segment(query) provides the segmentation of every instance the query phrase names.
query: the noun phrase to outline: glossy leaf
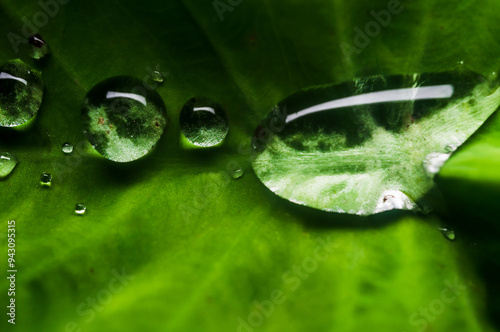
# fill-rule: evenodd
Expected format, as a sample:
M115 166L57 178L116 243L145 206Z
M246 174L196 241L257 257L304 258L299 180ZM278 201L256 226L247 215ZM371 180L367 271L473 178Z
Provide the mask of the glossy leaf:
M375 19L369 12L387 10L388 1L243 1L226 11L216 10L212 1L74 1L49 7L50 15L36 1L0 1L0 61L19 58L40 70L45 84L44 98L35 123L25 132L0 129L0 150L16 155L20 161L10 176L0 183L1 269L6 272L8 220L16 220L16 327L23 331L194 331L237 331L243 320L255 331L364 331L368 330L405 331L424 329L438 331L494 331L496 311L494 286L499 278L494 269L483 269L483 263L494 263L494 241L480 241L461 230L460 218L474 224L498 219L495 210L485 210L481 219L463 211L483 207L478 199L463 205L472 188L488 195L489 202L498 201L496 159L491 153L499 143L500 122L497 115L442 169L445 198L458 197L457 218L388 214L367 218L324 213L295 206L271 194L252 173L250 141L255 128L271 108L293 92L306 87L348 81L357 77L455 70L457 62L463 60L468 68L485 76L499 68L500 5L496 0L435 2L429 1L402 2L403 9L358 54L344 55L341 43L355 44L356 31ZM108 78L123 75L135 77L154 87L153 72L162 72L166 80L156 89L164 101L170 121L155 150L144 159L125 164L116 164L99 156L84 137L80 113L84 97L93 86ZM223 145L207 152L182 148L178 116L186 100L201 95L212 99L226 109L230 130ZM21 42L35 20L51 52L37 63L30 58L30 45ZM13 330L5 314L9 283L2 279L0 301L4 306L0 330ZM445 221L456 227L456 241L447 241L438 229ZM38 183L43 172L52 173L52 187L43 189ZM230 174L240 166L247 172L240 180L232 180ZM435 306L432 318L423 318L420 309ZM259 314L270 300L275 300L274 311ZM67 141L75 146L68 156L60 148ZM86 205L85 215L75 215L76 203ZM330 253L319 244L331 242Z

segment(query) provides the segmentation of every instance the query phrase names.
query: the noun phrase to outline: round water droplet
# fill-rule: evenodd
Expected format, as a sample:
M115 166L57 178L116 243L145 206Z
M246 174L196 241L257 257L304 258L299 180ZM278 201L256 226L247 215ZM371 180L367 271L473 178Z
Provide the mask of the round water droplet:
M164 79L164 77L162 73L158 71L153 71L152 76L153 80L158 83L163 83Z
M148 154L154 147L164 132L167 122L164 103L156 91L146 91L143 87L143 81L130 77L122 76L108 79L100 83L90 90L85 99L82 111L82 116L85 135L97 151L107 159L118 162L128 162L136 160Z
M18 163L18 159L13 155L7 152L1 152L0 155L0 179L3 179L10 175Z
M41 174L40 181L40 185L48 187L50 187L52 183L52 175L49 173L44 172L44 173Z
M86 212L86 207L85 205L81 203L77 203L75 206L75 214L80 215L84 215Z
M229 130L228 121L225 113L222 107L218 104L206 98L191 98L184 106L180 114L180 125L183 135L193 144L200 147L211 147L220 144L225 138Z
M454 231L447 228L439 228L439 229L445 238L451 241L454 241L456 238L455 232Z
M232 171L232 175L233 179L237 179L241 178L244 174L244 170L242 168L238 168Z
M32 47L31 57L37 60L41 59L46 56L49 52L49 50L48 46L41 36L40 34L34 34L29 37L29 43Z
M73 152L74 148L72 144L67 142L65 143L63 143L62 148L62 152L66 154L71 154Z
M24 124L33 118L39 109L43 98L43 85L40 73L28 67L25 63L20 60L13 60L0 67L0 126L5 127L14 127Z

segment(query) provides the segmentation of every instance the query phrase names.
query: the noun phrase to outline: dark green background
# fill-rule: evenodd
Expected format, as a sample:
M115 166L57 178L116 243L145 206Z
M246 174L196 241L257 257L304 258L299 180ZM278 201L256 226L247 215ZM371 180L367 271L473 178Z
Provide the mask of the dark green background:
M362 28L371 20L370 11L386 9L388 1L294 0L245 0L220 20L211 1L70 1L39 30L53 53L38 64L28 58L25 47L17 55L6 36L11 32L22 36L23 16L29 21L42 9L34 0L0 1L0 61L19 57L42 71L46 87L43 105L33 126L26 132L0 130L0 148L15 154L22 160L10 178L0 182L1 270L6 270L6 221L16 219L17 267L17 326L11 327L2 312L1 329L25 331L64 331L67 323L75 321L83 331L237 331L239 317L247 318L257 307L254 302L269 300L274 289L282 290L287 298L256 331L416 331L409 317L439 298L447 280L470 286L427 325L426 331L494 331L499 325L498 272L500 247L497 243L500 207L500 116L497 112L445 166L437 180L449 203L448 212L433 216L392 213L366 219L323 213L292 205L269 192L253 174L248 156L239 152L239 145L247 146L254 129L275 103L302 87L342 81L368 75L454 70L459 60L472 70L485 75L500 68L500 2L495 0L403 1L404 10L358 55L344 57L339 44L353 42L355 26ZM98 157L85 142L80 125L80 106L87 91L101 80L118 75L130 75L142 79L157 66L168 75L158 91L167 105L170 125L153 153L147 159L121 166ZM184 149L181 144L177 117L185 101L200 94L220 102L227 111L231 129L224 147L207 151ZM135 278L88 322L76 312L79 305L108 288L113 272L124 270ZM313 255L319 239L331 241L333 253L292 290L282 276ZM233 160L245 167L244 178L225 182L223 173ZM444 224L456 230L458 241L448 242L436 228ZM51 189L40 188L38 182L41 172L52 172L54 179ZM66 140L79 146L73 156L64 156L59 148ZM86 203L88 214L80 218L72 214L76 202ZM2 277L0 299L6 305L8 284Z

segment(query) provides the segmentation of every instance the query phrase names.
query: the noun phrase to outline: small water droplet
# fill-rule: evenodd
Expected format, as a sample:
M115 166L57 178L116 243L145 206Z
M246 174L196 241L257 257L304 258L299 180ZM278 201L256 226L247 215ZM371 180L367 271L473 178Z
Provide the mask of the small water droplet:
M423 165L426 171L429 176L432 176L438 173L446 161L450 158L450 154L445 153L441 153L433 152L426 157L423 163Z
M462 66L466 63L462 60L460 61L459 61L456 63L460 66Z
M25 63L20 60L13 60L0 67L0 127L15 127L26 123L34 117L39 109L43 98L43 85L40 73L29 68Z
M49 173L44 172L44 173L41 174L40 181L40 185L47 187L50 187L52 183L52 175Z
M40 34L34 34L29 37L29 44L32 46L31 57L36 60L39 60L46 56L49 52L49 49L47 44L43 39Z
M80 203L79 203L75 205L75 214L80 215L84 215L86 212L86 206L84 204Z
M0 155L0 179L3 179L10 175L18 163L18 158L13 155L7 152L1 152Z
M454 241L456 238L455 232L454 231L447 228L439 228L439 229L445 238L451 241Z
M74 148L72 144L67 142L65 143L63 143L62 148L62 152L66 154L71 154L73 152Z
M167 123L167 118L163 101L156 91L147 91L143 87L143 82L133 77L122 76L108 79L98 84L89 91L85 99L82 111L82 117L85 133L89 141L101 155L110 160L118 162L128 162L136 160L151 152L163 133Z
M446 153L450 154L451 153L455 152L458 148L458 145L453 143L452 144L448 144L445 148Z
M223 142L229 130L228 121L224 110L220 105L204 97L190 99L183 107L180 114L180 125L183 135L193 144L200 147L210 147L215 146Z
M164 81L164 77L162 73L158 71L153 71L152 76L153 80L158 83L163 83Z
M232 171L232 175L233 179L237 179L241 178L244 174L244 170L242 168L238 168Z

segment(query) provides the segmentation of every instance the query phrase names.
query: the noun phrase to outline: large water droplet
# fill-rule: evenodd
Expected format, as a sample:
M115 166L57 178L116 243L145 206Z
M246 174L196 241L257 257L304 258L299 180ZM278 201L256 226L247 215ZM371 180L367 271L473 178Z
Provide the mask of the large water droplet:
M75 206L75 214L80 215L84 215L86 212L86 207L85 205L81 203L77 203Z
M10 175L18 163L18 159L13 155L7 152L0 152L0 179L3 179Z
M100 83L90 90L85 99L82 111L83 122L87 138L97 151L108 159L118 162L129 162L143 157L153 149L163 133L167 122L164 103L156 91L146 91L143 87L143 82L135 78L122 76L109 79Z
M63 143L62 148L62 152L66 154L71 154L73 152L74 148L72 144L67 142L65 143Z
M434 203L428 200L426 195L434 185L433 176L455 149L476 131L479 127L500 105L500 89L482 76L466 71L453 73L425 74L417 75L377 76L329 86L310 88L294 94L278 104L258 127L252 140L255 151L255 159L252 164L256 174L267 187L278 195L293 202L327 211L366 215L397 209L429 211Z
M191 98L184 106L180 114L180 125L183 135L193 144L200 147L211 147L219 144L226 138L229 128L227 118L222 106L206 98Z
M35 116L40 107L43 96L43 84L41 78L41 74L37 71L30 68L20 60L13 60L0 67L0 126L5 127L15 127L26 123Z
M29 37L29 44L30 44L32 48L31 53L32 58L36 60L39 60L46 56L49 52L49 49L47 44L43 39L40 34L34 34Z
M455 232L453 230L446 228L439 228L439 229L445 238L451 241L454 241L456 238Z
M52 175L49 173L44 172L44 173L41 174L40 181L40 185L47 187L50 187L52 184Z

